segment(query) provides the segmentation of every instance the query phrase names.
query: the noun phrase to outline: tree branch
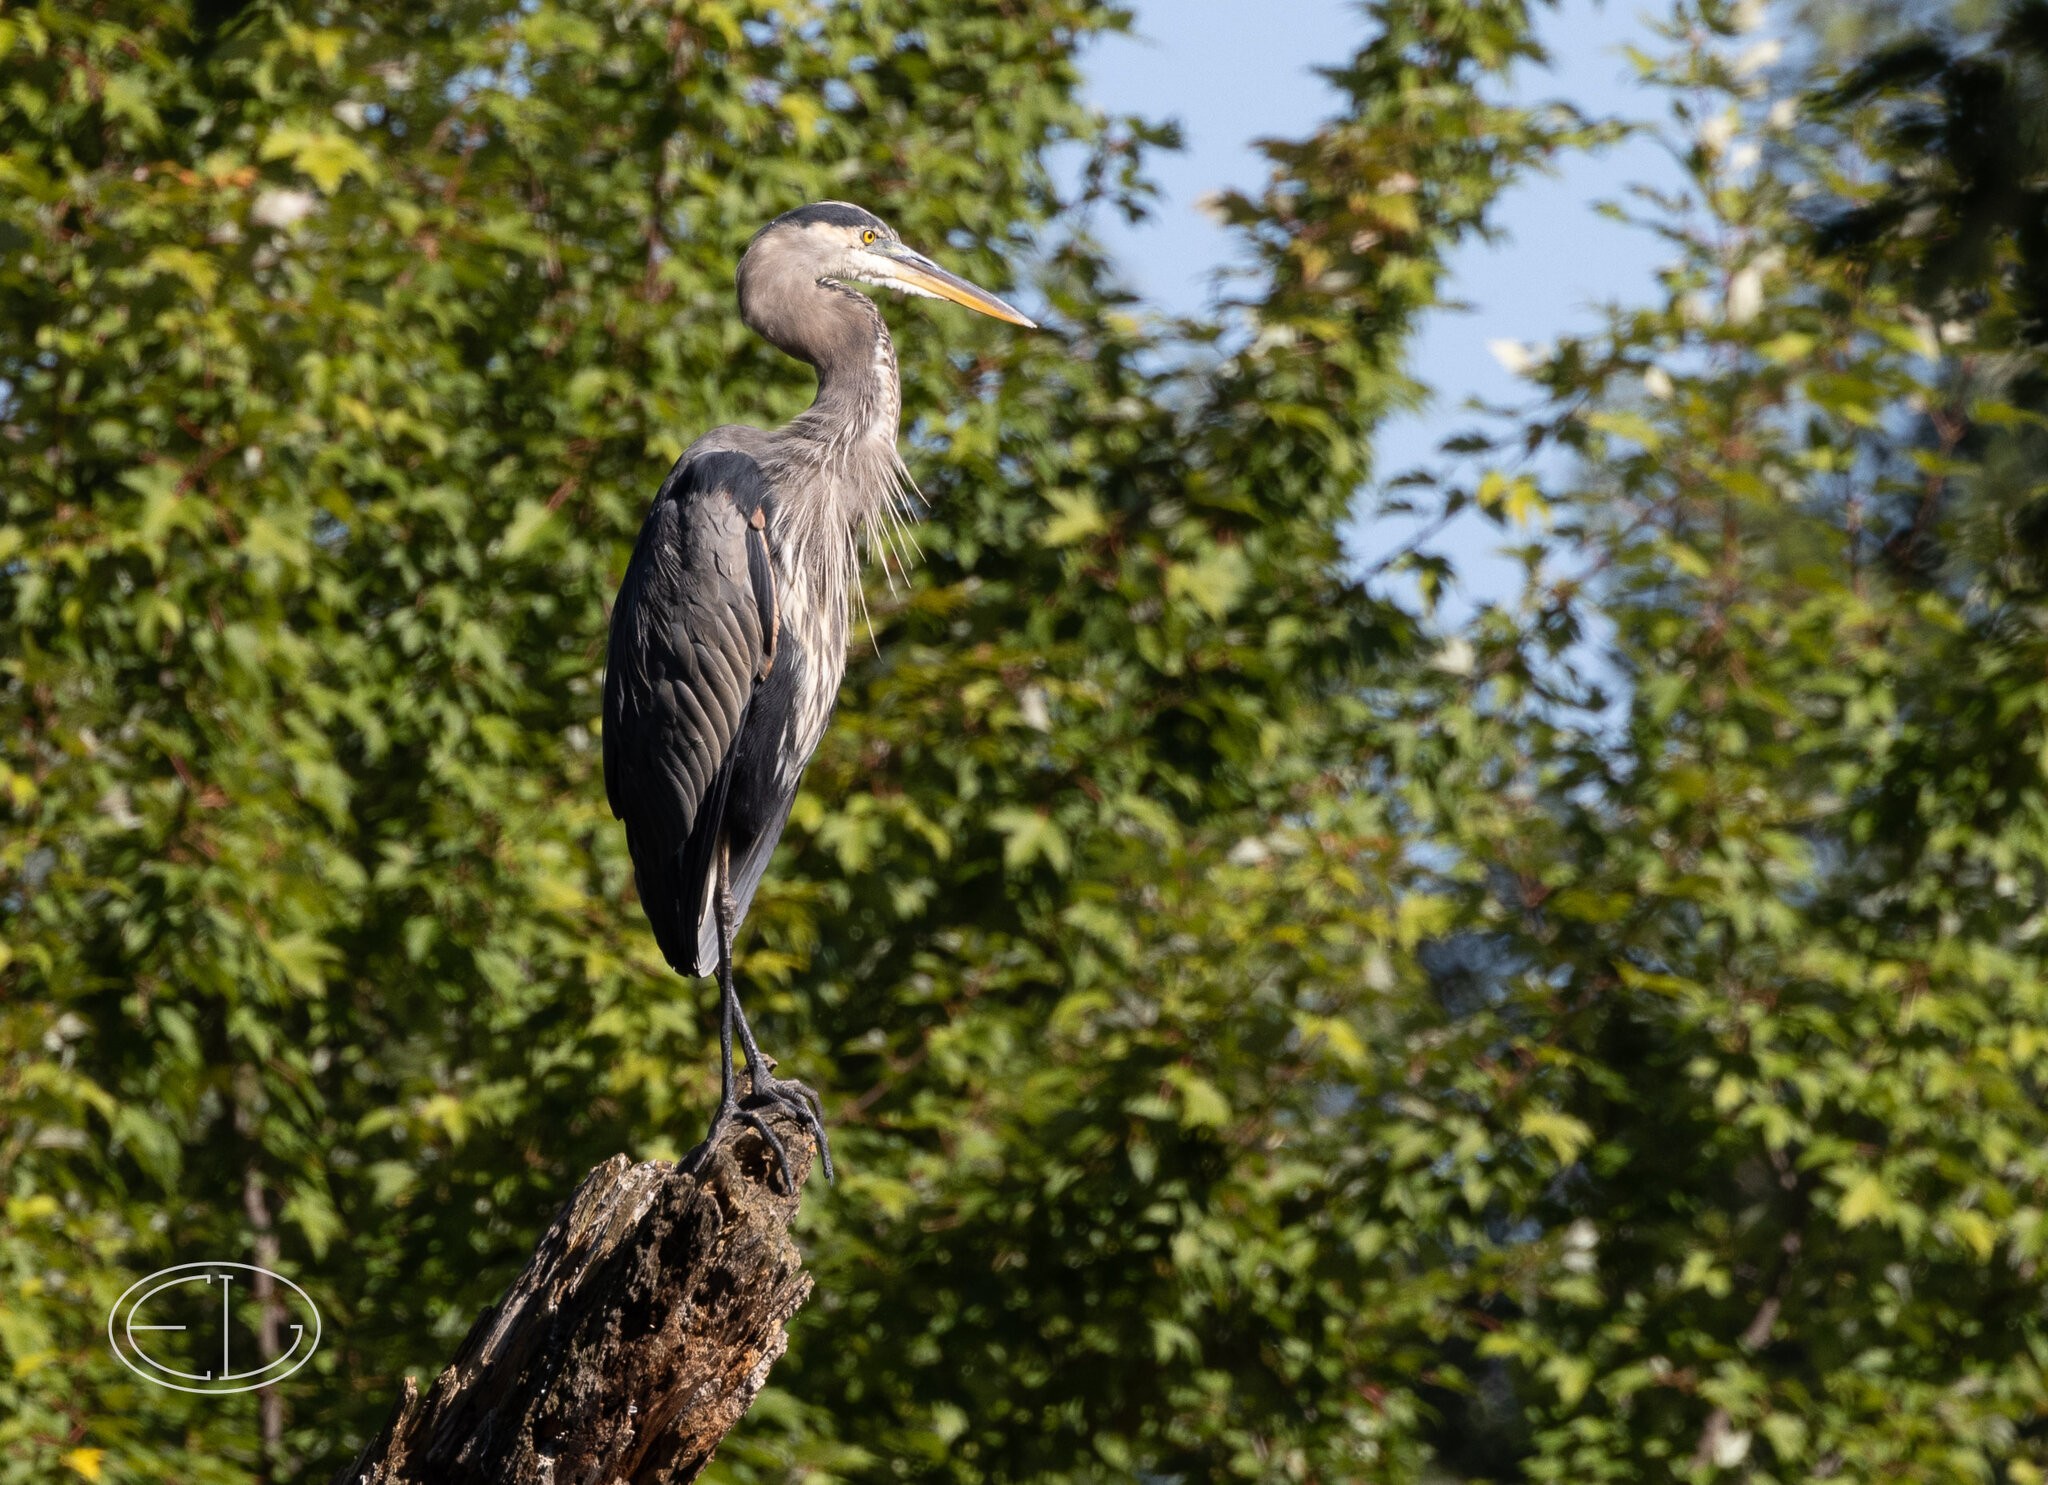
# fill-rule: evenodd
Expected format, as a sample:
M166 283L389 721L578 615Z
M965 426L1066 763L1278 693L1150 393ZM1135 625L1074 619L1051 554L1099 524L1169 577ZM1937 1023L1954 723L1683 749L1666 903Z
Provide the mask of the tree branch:
M784 1195L774 1161L757 1131L735 1125L679 1163L630 1164L619 1155L592 1171L558 1215L502 1303L484 1312L424 1400L410 1377L390 1421L334 1485L473 1485L600 1480L612 1485L674 1485L695 1480L752 1402L788 1343L784 1328L813 1288L787 1230L798 1209L798 1194ZM802 1126L773 1110L764 1112L789 1152L798 1193L815 1154Z

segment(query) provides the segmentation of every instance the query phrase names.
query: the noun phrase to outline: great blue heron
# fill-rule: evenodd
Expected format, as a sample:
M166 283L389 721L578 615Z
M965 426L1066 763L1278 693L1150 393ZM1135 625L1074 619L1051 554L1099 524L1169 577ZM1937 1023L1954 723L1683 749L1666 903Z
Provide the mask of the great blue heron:
M721 995L722 1099L707 1140L735 1119L759 1129L789 1182L788 1152L758 1111L782 1104L815 1135L828 1180L833 1167L816 1094L800 1082L774 1078L737 1000L731 944L786 821L803 772L827 725L844 671L858 535L886 520L907 479L896 448L901 396L894 348L881 313L849 280L952 301L1027 328L1034 323L1008 304L912 251L884 221L852 204L825 201L780 216L755 235L738 268L740 318L772 345L815 368L819 387L811 408L778 431L731 425L710 430L684 452L654 497L612 611L605 693L604 769L611 810L624 822L641 902L668 963L683 975L717 973ZM743 1104L734 1078L734 1032L745 1052L751 1090Z

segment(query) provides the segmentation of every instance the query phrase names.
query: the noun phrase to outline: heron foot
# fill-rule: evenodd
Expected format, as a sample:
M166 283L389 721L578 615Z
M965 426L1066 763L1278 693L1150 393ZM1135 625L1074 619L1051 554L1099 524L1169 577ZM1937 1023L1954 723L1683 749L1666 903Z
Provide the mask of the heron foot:
M760 1067L748 1071L749 1090L743 1097L736 1091L719 1107L705 1140L708 1147L732 1122L755 1129L775 1158L783 1194L794 1195L795 1188L787 1147L764 1114L778 1108L799 1122L813 1138L827 1182L835 1180L835 1170L822 1115L822 1103L815 1091L800 1081L774 1078ZM773 1068L773 1062L763 1057L766 1067Z
M786 1193L793 1193L787 1153L779 1139L769 1130L757 1111L778 1106L794 1117L807 1131L814 1141L819 1162L829 1184L836 1176L828 1135L824 1125L822 1102L815 1090L798 1080L774 1078L770 1073L775 1063L764 1057L762 1066L749 1069L750 1094L740 1102L739 1115L762 1132L779 1159Z

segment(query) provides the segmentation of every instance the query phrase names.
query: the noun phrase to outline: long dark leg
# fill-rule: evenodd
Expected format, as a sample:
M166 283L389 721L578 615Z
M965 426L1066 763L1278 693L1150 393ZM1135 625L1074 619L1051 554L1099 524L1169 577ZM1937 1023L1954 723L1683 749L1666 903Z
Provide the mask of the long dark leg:
M720 900L717 906L720 954L718 971L721 996L721 1089L720 1116L728 1109L736 1109L738 1103L734 1054L735 1023L739 1010L731 961L731 929L726 897L723 888L726 869L726 850L721 845L718 858Z
M776 1079L771 1076L777 1062L758 1048L744 1011L735 997L733 1002L737 1016L739 1036L746 1056L750 1082L755 1097L785 1103L813 1135L822 1168L829 1183L836 1175L828 1137L824 1128L822 1103L814 1089L799 1081Z
M757 1130L777 1158L786 1189L791 1189L787 1148L758 1111L771 1104L782 1104L804 1123L813 1135L828 1182L835 1177L831 1155L822 1120L822 1107L815 1092L800 1082L772 1078L775 1062L760 1051L737 996L732 959L736 912L730 889L728 844L721 841L717 849L714 908L719 948L718 974L721 993L722 1099L712 1127L714 1134L727 1120L736 1119ZM742 1100L737 1091L732 1040L736 1027L745 1054L750 1092Z
M739 1009L731 964L729 915L722 899L714 903L718 929L719 953L717 976L720 992L721 1098L705 1137L691 1157L692 1165L708 1155L726 1125L738 1116L740 1100L737 1084L734 1051L735 1028ZM724 876L726 853L721 846L717 865L720 878Z
M728 1121L736 1119L756 1129L774 1152L787 1184L788 1155L780 1139L758 1114L743 1107L737 1084L733 1044L736 1023L744 1027L743 1013L739 1004L732 961L735 909L729 885L729 844L721 840L716 851L714 897L713 905L719 949L718 978L721 994L721 1047L722 1099L712 1127L714 1133ZM743 1034L751 1092L760 1074L759 1055L749 1028Z

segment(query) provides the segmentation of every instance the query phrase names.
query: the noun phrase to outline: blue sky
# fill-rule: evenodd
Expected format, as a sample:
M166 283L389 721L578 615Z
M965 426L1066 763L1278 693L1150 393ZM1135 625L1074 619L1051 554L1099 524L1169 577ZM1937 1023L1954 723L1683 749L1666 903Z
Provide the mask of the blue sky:
M1202 195L1222 185L1255 186L1266 173L1254 139L1302 135L1336 107L1336 94L1310 67L1344 59L1365 33L1365 19L1349 0L1135 0L1136 36L1102 42L1088 58L1088 95L1104 109L1180 120L1188 148L1152 162L1165 195L1153 219L1134 228L1106 218L1097 227L1139 292L1163 309L1192 310L1202 306L1213 270L1231 259L1232 240L1195 207ZM1524 182L1500 206L1501 242L1464 248L1452 259L1451 295L1473 307L1428 318L1413 349L1412 369L1437 391L1429 407L1386 428L1379 442L1379 471L1389 475L1426 461L1439 441L1473 421L1460 407L1470 396L1516 401L1516 383L1487 347L1493 341L1541 342L1598 324L1593 306L1605 301L1639 302L1656 292L1654 273L1667 249L1652 235L1619 227L1594 213L1597 200L1620 198L1631 181L1677 187L1678 167L1653 142L1642 140L1567 162L1557 175ZM1587 112L1646 119L1661 110L1661 101L1634 84L1622 45L1661 50L1639 5L1570 0L1540 15L1539 30L1553 58L1551 69L1523 69L1512 89L1523 100L1565 97ZM1454 526L1436 546L1458 558L1468 598L1504 598L1514 590L1515 570L1490 554L1495 540L1477 520ZM1351 533L1352 551L1366 563L1405 538L1405 528L1363 523Z

